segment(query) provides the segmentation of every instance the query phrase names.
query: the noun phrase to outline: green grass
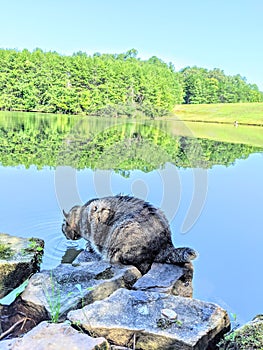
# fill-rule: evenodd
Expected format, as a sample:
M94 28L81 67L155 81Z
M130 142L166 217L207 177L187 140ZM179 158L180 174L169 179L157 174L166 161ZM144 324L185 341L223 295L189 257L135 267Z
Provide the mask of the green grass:
M217 124L205 123L201 122L199 123L185 122L184 124L190 131L193 136L199 138L204 138L223 142L238 143L247 144L255 146L263 147L263 128L259 126L238 125L240 126L236 127L232 125L224 124Z
M174 109L173 114L171 118L174 118L185 121L198 121L216 123L226 123L233 124L237 120L239 124L256 125L263 126L263 103L237 103L233 104L219 104L189 105L176 105Z
M222 142L240 143L263 147L263 103L240 103L238 104L227 104L193 105L179 105L175 106L173 114L168 117L158 118L159 121L164 120L169 124L169 130L176 136L185 136L210 139ZM234 127L234 121L238 121L238 127Z

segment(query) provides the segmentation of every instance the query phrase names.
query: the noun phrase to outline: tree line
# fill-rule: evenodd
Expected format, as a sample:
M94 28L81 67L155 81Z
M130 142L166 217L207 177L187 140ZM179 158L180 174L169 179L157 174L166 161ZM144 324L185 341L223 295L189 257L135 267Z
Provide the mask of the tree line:
M225 75L223 71L218 69L211 70L195 67L186 67L177 73L171 63L166 63L154 56L147 60L142 60L136 57L138 53L134 48L122 54L104 54L96 53L90 56L83 52L78 52L70 56L61 55L56 52L44 52L40 49L36 49L32 52L25 50L21 51L0 49L0 110L36 111L52 113L81 114L104 116L116 116L125 115L129 117L140 114L152 117L165 115L171 111L176 104L188 103L218 103L241 102L263 102L263 94L256 85L248 84L245 79L239 75L231 76Z

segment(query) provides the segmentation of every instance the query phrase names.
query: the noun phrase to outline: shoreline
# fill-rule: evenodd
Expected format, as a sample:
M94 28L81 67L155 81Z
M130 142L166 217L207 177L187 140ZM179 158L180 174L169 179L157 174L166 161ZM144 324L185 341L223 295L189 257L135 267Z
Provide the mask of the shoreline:
M250 102L248 103L232 103L210 104L185 104L175 105L172 111L167 116L156 117L152 119L148 117L137 116L136 114L130 118L124 115L117 118L104 116L107 118L112 119L125 119L138 120L142 119L151 120L178 120L184 122L206 123L227 124L233 124L237 121L238 125L251 126L263 126L263 103L259 102ZM75 114L67 113L55 113L44 111L40 111L34 110L30 111L16 110L0 110L0 113L28 113L58 115L77 117L103 118L101 116L89 115L82 113Z
M237 127L240 126L252 126L263 127L263 122L261 123L246 123L238 122L238 126L234 125L234 122L220 121L211 120L193 119L192 120L186 119L181 119L176 116L174 116L170 118L164 118L166 117L160 118L156 118L155 120L161 121L159 120L168 121L174 121L192 123L198 123L213 124L228 125L232 125Z

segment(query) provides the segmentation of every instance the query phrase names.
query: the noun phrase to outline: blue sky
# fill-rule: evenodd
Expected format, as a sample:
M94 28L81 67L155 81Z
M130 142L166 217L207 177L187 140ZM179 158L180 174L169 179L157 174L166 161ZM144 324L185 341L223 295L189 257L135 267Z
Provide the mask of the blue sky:
M25 0L1 0L0 5L0 47L21 49L26 48L30 50L39 47L46 51L52 50L64 54L71 54L80 50L92 54L96 52L122 53L133 47L139 51L138 56L145 59L155 55L167 62L172 62L177 70L186 66L196 65L210 69L217 68L223 69L229 75L240 74L246 77L249 83L256 83L263 91L263 70L262 66L263 58L263 0L257 0L153 0Z

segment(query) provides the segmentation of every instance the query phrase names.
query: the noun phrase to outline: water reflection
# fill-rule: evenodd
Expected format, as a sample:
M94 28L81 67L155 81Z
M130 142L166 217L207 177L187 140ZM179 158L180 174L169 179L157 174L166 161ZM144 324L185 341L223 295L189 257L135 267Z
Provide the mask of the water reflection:
M96 118L92 119L75 117L33 115L29 114L23 117L20 113L11 114L5 113L0 116L0 156L1 164L5 166L17 166L22 164L27 168L31 165L35 165L39 170L46 166L53 167L60 165L67 165L77 169L111 169L125 176L129 176L129 172L136 169L148 172L162 167L169 162L181 168L199 168L208 169L216 165L232 165L236 159L248 158L249 154L262 151L263 147L242 143L224 142L194 137L190 129L177 122L173 124L162 121L151 122L147 121L127 122L127 120L105 120ZM175 127L188 135L174 136Z

